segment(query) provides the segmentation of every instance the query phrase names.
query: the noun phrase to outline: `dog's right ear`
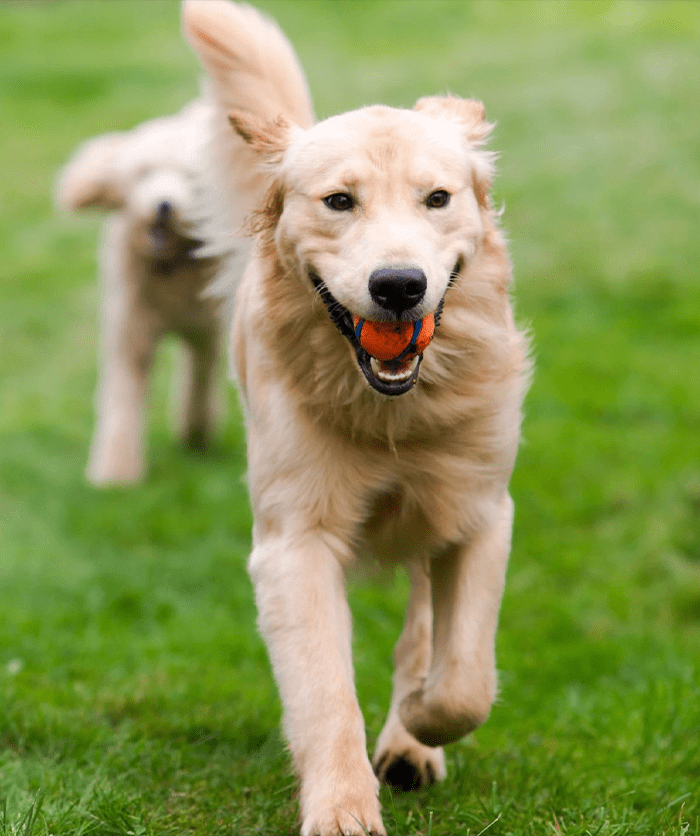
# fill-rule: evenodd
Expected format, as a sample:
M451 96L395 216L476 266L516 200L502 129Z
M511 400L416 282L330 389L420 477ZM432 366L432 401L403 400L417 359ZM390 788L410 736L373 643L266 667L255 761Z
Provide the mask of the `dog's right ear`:
M413 109L436 119L445 119L459 125L472 149L473 179L474 191L478 201L484 208L490 208L489 194L492 184L494 155L487 151L481 150L481 146L485 143L494 126L486 120L484 105L480 101L450 96L444 97L428 97L419 99Z
M254 114L243 111L233 111L228 117L234 131L246 143L262 171L266 170L273 176L263 206L254 210L248 218L247 227L250 233L262 233L264 250L270 253L274 248L273 232L282 213L284 202L284 190L280 178L275 176L275 170L279 168L285 152L291 141L293 134L302 130L281 117L269 123Z
M234 111L229 114L229 120L236 133L246 142L259 158L262 163L269 167L276 167L281 162L284 152L290 143L294 132L300 131L298 127L292 125L282 116L271 122L265 121L253 113L241 111Z
M414 109L434 118L446 118L456 122L462 126L469 142L475 147L483 145L495 125L486 121L485 109L483 103L477 100L460 98L455 96L441 96L420 98L414 105Z
M124 133L110 133L89 140L79 147L71 159L59 174L55 189L55 202L59 208L71 210L81 210L89 208L108 210L123 208L125 199L117 166L118 157L123 145Z

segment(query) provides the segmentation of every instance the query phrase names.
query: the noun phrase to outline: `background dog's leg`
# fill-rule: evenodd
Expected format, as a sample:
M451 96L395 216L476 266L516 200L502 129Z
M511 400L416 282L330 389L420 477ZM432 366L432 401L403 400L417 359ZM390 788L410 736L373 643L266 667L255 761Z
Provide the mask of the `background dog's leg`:
M250 570L255 586L260 628L266 640L284 708L284 725L301 783L302 836L359 836L367 833L384 834L377 796L378 783L367 757L364 724L355 693L351 653L351 630L350 613L345 594L343 570L337 554L320 531L256 544L250 559Z
M409 731L426 745L439 745L454 741L476 728L487 718L496 692L495 635L510 545L513 510L511 498L505 493L494 523L465 544L453 546L431 563L432 598L433 602L433 652L430 670L422 688L408 695L401 705L400 715Z
M399 789L412 790L441 779L445 776L444 754L441 748L428 747L421 743L407 731L399 715L399 708L403 700L408 694L421 688L430 667L432 651L432 611L430 578L427 565L417 560L411 567L411 589L404 628L394 652L395 669L391 704L387 720L378 739L373 763L376 772L381 781Z
M86 471L87 478L96 485L135 483L142 477L145 468L144 445L145 399L146 380L155 344L155 335L139 314L125 304L113 304L103 322L104 334L100 374L96 402L97 421Z
M220 337L216 332L198 335L187 340L180 349L175 370L173 392L174 419L177 430L184 444L196 450L204 450L212 436L218 423L221 409L217 384L218 360L220 352Z

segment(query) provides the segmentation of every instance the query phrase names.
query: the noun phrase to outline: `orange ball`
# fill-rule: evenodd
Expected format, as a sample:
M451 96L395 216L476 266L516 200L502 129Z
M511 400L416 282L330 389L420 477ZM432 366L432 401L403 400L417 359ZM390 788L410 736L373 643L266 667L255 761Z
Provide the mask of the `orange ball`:
M354 318L355 333L362 347L374 358L384 362L394 360L410 347L406 359L423 352L433 338L435 327L434 315L430 314L423 319L413 322L400 321L394 322L375 322L364 320L356 316Z

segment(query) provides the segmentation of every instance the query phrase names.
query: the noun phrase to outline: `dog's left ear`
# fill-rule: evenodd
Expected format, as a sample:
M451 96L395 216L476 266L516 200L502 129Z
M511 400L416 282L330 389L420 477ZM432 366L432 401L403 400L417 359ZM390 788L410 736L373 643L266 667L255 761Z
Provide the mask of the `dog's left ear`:
M450 96L446 97L427 97L419 99L413 109L436 119L446 119L460 126L469 145L476 150L485 143L494 126L486 120L485 107L480 101ZM493 176L493 154L483 151L478 151L473 155L474 169L473 176L475 193L480 204L485 207L489 208L489 197Z
M125 134L121 132L114 132L96 137L86 141L78 148L71 159L59 173L54 190L54 201L59 208L76 211L92 208L110 211L123 208L125 200L124 188L118 162L125 145Z

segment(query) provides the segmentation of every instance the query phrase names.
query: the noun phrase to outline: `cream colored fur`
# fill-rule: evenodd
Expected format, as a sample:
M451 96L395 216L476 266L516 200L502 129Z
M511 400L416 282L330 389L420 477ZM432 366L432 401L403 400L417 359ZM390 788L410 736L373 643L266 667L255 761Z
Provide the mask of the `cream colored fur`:
M101 298L99 376L96 404L97 419L86 476L97 485L134 483L140 479L145 471L144 430L147 375L158 341L169 332L180 336L183 344L174 389L174 418L184 442L194 447L203 447L214 431L219 410L217 384L222 332L222 305L219 300L203 297L215 273L216 259L201 256L192 243L200 234L197 226L202 198L198 169L215 110L203 101L196 101L174 116L151 120L128 132L106 134L83 143L63 170L57 183L56 200L61 207L73 210L93 208L110 212L104 226L100 251Z
M257 58L248 60L255 12L224 2L187 1L184 7L185 30L209 74L213 99L234 129L218 132L217 166L243 142L269 191L253 221L259 236L237 292L233 328L234 364L246 409L250 490L255 519L249 568L255 586L260 628L266 641L284 706L284 726L300 781L302 836L385 833L377 797L378 779L409 787L445 776L443 746L467 734L487 718L496 693L494 640L510 545L513 510L507 487L518 446L521 404L529 373L526 342L514 324L509 301L511 267L489 196L493 159L481 147L490 129L480 103L452 98L420 100L412 111L374 106L311 125L306 89L290 49L276 50L265 37L270 23L259 19ZM435 311L444 296L443 317L424 356L416 385L405 394L388 398L368 386L349 342L335 327L311 280L316 275L349 312L371 319L376 310L367 286L372 270L394 266L421 268L428 280L419 316ZM345 568L358 557L406 565L413 583L404 630L397 645L392 703L371 764L367 756L364 726L353 683L350 614L344 590ZM352 194L357 203L351 212L335 212L322 199L339 192ZM443 209L428 208L426 198L435 190L448 190L452 199ZM269 114L259 119L251 106L238 104L245 93L251 103L268 96Z

